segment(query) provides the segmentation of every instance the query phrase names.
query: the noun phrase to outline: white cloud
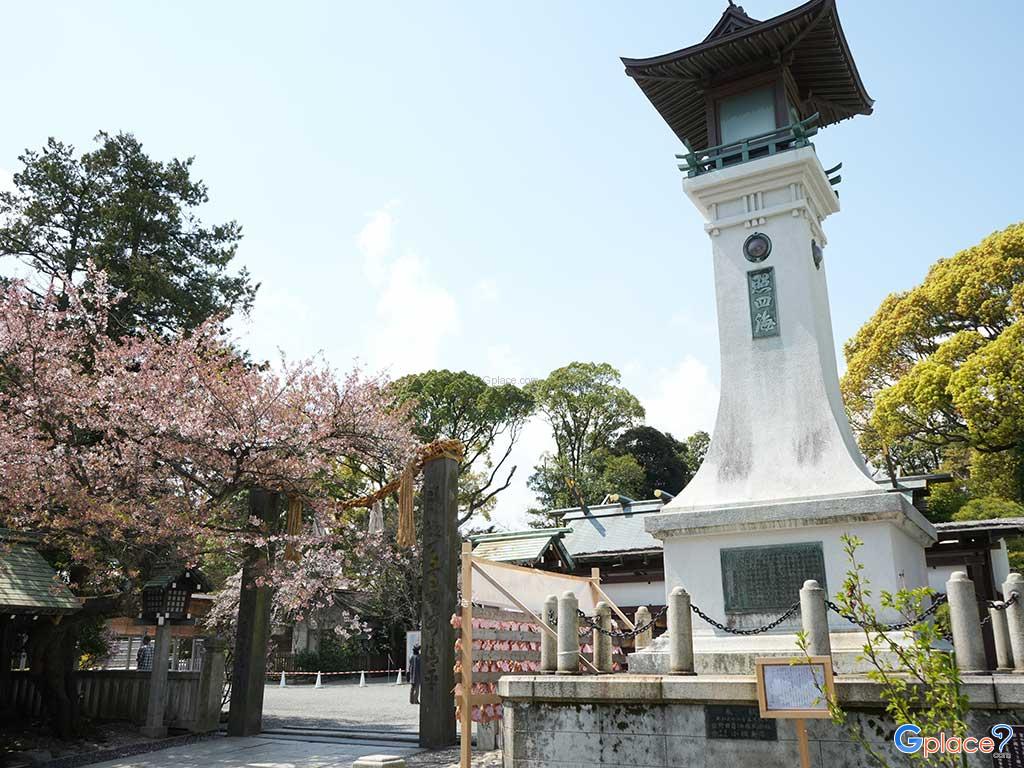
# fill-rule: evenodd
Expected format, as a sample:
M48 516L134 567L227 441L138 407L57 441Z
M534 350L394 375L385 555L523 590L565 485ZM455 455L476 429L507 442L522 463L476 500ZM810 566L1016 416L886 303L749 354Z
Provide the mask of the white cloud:
M484 305L489 305L497 302L500 294L497 282L491 278L482 278L474 285L472 294L474 302Z
M394 255L396 218L392 211L394 204L390 204L372 214L355 240L363 257L365 274L372 290L377 291L374 323L368 334L369 347L368 358L374 369L387 369L393 377L438 366L442 342L459 329L459 310L457 301L449 291L432 277L427 260L412 252L399 256Z
M390 204L370 215L370 219L357 236L357 245L364 258L364 271L371 283L375 285L380 285L386 277L387 267L386 261L391 252L393 241L393 232L395 220L391 210L394 204Z
M687 355L674 367L658 370L650 377L646 388L637 388L637 392L648 392L640 398L647 412L646 422L662 431L671 432L677 439L683 439L699 429L711 432L718 404L718 388L712 380L708 367L695 357Z
M377 304L377 324L370 334L371 358L376 368L387 368L395 376L436 367L439 362L439 352L443 340L458 329L459 323L457 302L449 292L431 279L425 261L414 253L397 258L388 268L386 281Z

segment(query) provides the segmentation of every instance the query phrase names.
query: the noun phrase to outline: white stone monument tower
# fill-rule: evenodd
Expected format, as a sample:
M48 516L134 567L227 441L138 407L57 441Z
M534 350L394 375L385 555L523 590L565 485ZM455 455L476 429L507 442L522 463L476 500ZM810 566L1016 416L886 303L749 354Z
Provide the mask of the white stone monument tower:
M695 479L660 513L646 519L647 530L663 541L667 589L683 585L695 605L733 629L751 629L769 622L796 602L803 580L815 578L831 593L839 589L848 566L840 536L848 532L865 540L860 555L875 592L927 585L924 548L936 539L933 528L902 494L890 492L870 478L850 428L840 393L824 265L824 219L839 210L835 170L825 172L810 141L817 129L859 114L870 114L872 102L860 80L832 0L815 0L762 23L731 4L703 43L669 54L643 60L624 60L627 70L689 151L683 158L684 191L705 218L713 256L721 355L721 400L709 452ZM698 620L693 627L698 671L740 672L749 669L755 656L794 652L798 617L770 633L738 638ZM837 668L851 667L842 650L858 647L850 625L832 615ZM629 659L633 671L666 671L663 642Z

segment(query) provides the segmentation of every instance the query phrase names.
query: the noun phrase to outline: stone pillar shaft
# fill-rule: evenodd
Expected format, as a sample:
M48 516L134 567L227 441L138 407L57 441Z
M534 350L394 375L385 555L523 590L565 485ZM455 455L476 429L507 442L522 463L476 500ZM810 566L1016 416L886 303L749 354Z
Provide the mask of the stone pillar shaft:
M648 646L652 642L653 634L653 630L649 628L638 633L635 638L635 650L640 650ZM637 609L634 620L634 625L638 628L648 624L651 620L651 612L646 606L642 606Z
M593 661L599 672L609 673L613 671L612 655L613 651L611 637L595 629L593 633ZM612 626L611 609L607 603L602 601L596 605L596 623L603 630L610 631Z
M208 732L217 730L219 726L223 695L225 672L225 660L226 642L221 638L205 638L203 642L204 651L202 668L200 673L199 694L196 720L192 727L193 732Z
M557 647L557 637L541 631L541 671L549 673L557 671L558 666ZM551 595L546 598L542 611L541 617L548 626L554 628L557 622L558 608L558 599L556 595Z
M1013 668L1013 659L1006 613L1006 609L1000 609L996 607L989 607L988 612L990 617L997 662L997 670L1001 672L1011 672Z
M1003 585L1003 599L1009 602L1015 593L1019 596L1005 610L1012 659L1015 673L1024 675L1024 578L1018 573L1010 573Z
M170 645L170 626L164 619L160 619L160 623L157 628L154 644L152 670L150 674L150 681L145 724L141 730L144 735L150 738L161 738L167 734L167 729L164 723L165 706L167 691L169 649Z
M574 593L567 591L558 599L557 656L557 671L561 674L574 674L578 672L579 664L578 600Z
M828 620L828 610L825 603L826 597L825 592L816 580L806 580L800 592L800 598L802 627L806 636L809 654L816 656L831 656L831 650Z
M669 595L668 616L668 627L670 651L670 672L674 674L694 674L694 660L691 607L689 594L681 587L674 587Z
M987 671L987 664L974 585L965 572L959 571L953 573L947 584L947 593L950 610L950 620L957 665L962 673L983 673Z

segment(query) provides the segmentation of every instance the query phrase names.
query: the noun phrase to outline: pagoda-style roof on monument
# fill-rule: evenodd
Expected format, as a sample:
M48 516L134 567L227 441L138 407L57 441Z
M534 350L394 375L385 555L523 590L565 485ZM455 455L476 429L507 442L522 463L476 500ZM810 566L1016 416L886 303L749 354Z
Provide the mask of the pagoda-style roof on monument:
M781 72L788 98L801 121L817 113L821 128L858 114L871 114L873 102L862 83L841 26L834 0L811 0L790 11L762 22L751 17L731 3L710 33L701 43L664 55L642 59L622 59L626 69L671 128L692 153L718 143L714 134L714 107L707 94L744 77L772 71Z

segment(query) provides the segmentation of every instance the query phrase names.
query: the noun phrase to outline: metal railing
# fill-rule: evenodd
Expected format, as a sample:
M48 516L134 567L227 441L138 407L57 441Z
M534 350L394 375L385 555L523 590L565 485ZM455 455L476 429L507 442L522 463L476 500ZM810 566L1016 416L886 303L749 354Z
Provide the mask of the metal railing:
M704 150L677 155L677 159L684 162L677 167L691 177L761 157L774 155L780 152L807 146L811 146L810 138L816 134L819 114L815 113L804 120L738 141L717 145Z

